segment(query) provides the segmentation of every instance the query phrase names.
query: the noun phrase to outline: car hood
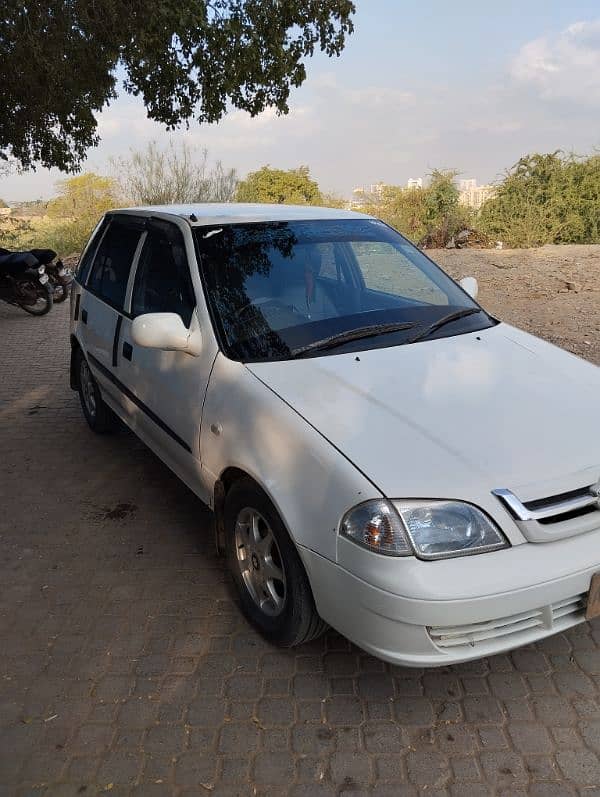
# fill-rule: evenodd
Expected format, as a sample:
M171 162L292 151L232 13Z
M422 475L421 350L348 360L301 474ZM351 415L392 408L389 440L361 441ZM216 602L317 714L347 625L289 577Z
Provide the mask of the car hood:
M581 487L600 479L600 369L552 345L503 323L487 330L396 347L279 362L248 364L250 370L354 463L387 497L452 497L474 500L474 496L503 486L527 501Z

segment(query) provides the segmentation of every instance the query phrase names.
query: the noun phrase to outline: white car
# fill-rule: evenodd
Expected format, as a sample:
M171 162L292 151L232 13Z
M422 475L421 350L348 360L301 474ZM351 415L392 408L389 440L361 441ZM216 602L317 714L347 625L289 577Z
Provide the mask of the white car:
M371 654L400 665L438 666L494 654L561 631L600 613L600 369L490 316L476 302L477 283L470 277L457 284L425 255L382 221L357 213L310 207L229 204L135 208L106 213L82 255L71 299L71 384L79 390L84 415L94 431L106 432L118 416L215 512L217 545L227 556L243 612L267 638L286 647L312 639L329 624Z

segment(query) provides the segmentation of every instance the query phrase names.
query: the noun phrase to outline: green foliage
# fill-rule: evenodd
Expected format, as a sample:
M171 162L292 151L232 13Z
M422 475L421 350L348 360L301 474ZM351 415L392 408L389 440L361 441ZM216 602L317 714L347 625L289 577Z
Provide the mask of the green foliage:
M378 217L398 230L413 241L419 241L426 236L431 236L442 245L461 229L469 226L471 222L471 211L459 203L459 192L454 183L456 172L434 170L430 176L430 184L425 188L403 188L399 186L384 186L381 199L372 197L370 202L361 209L366 213Z
M426 233L426 223L425 219L426 209L425 205L426 189L413 188L407 189L398 186L386 185L383 189L381 198L372 197L361 209L366 213L378 217L414 241L418 240Z
M81 251L94 227L105 212L120 204L116 183L112 178L100 176L90 172L61 181L58 185L60 191L59 195L48 203L47 214L55 223L48 225L45 231L47 246L54 249L62 256ZM38 229L38 235L42 233L42 229Z
M47 213L50 218L71 220L75 219L90 218L96 222L101 215L118 204L118 195L115 181L111 178L100 176L92 172L89 172L60 181L57 186L60 191L59 195L47 204Z
M19 251L24 249L33 248L33 243L28 247L27 242L33 239L34 233L31 223L27 220L23 219L18 219L8 218L6 219L0 219L0 248Z
M246 179L240 182L237 189L236 198L237 202L248 202L286 204L308 204L317 205L321 203L322 197L318 184L310 177L309 168L304 166L289 170L273 169L267 165L258 170L247 175Z
M238 184L236 169L225 170L219 160L212 169L208 167L208 154L205 149L200 154L183 142L178 148L171 141L166 149L160 149L155 141L151 141L144 150L132 151L130 157L117 159L113 163L117 172L122 192L128 202L137 205L159 205L175 203L212 202L225 202L232 201Z
M28 220L10 220L0 228L0 246L13 249L52 248L62 257L81 251L94 227L104 212L119 204L115 181L90 172L61 181L58 185L60 192L56 198L47 203L46 217Z
M499 185L495 196L487 201L480 212L480 226L483 231L513 247L539 246L548 243L594 243L600 241L600 154L580 158L557 151L549 154L531 154L520 159Z
M38 163L68 171L78 169L88 148L98 143L96 114L117 96L119 73L126 74L122 88L128 93L142 97L149 117L171 129L194 118L201 122L216 122L233 106L256 115L270 105L287 114L290 90L302 84L307 76L304 62L318 48L329 56L339 55L353 27L351 18L355 10L353 0L163 0L149 5L146 0L4 0L0 17L0 160L14 159L26 169Z

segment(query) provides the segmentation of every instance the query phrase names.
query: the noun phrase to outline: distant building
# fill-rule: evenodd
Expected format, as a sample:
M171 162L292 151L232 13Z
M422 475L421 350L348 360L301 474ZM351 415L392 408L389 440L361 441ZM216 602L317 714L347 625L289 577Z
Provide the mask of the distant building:
M412 188L423 188L423 178L419 177L417 178L409 178L407 182L407 188L411 189Z
M365 191L364 187L357 187L353 189L352 194L350 201L350 207L359 208L367 204L367 195Z
M460 179L458 182L458 186L460 193L470 191L476 189L477 185L477 180L473 178L469 178L467 179Z
M476 210L479 210L486 201L494 195L495 191L495 187L489 184L478 186L476 179L467 179L465 180L460 180L458 185L459 191L459 201L464 205Z
M362 186L354 188L352 192L352 196L350 202L350 207L359 208L372 203L377 202L383 199L383 195L386 184L381 181L379 183L373 184L367 187Z

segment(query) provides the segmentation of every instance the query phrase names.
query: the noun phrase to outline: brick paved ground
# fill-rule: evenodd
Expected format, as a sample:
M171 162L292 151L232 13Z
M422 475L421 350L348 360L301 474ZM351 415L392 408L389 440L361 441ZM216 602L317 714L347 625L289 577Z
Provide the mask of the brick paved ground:
M128 432L106 439L88 432L67 381L67 311L63 305L41 320L4 306L0 308L0 641L0 795L295 795L427 795L439 797L600 795L600 625L585 625L513 654L437 671L394 669L364 654L334 633L291 653L269 647L250 629L237 611L223 567L213 552L210 513Z

